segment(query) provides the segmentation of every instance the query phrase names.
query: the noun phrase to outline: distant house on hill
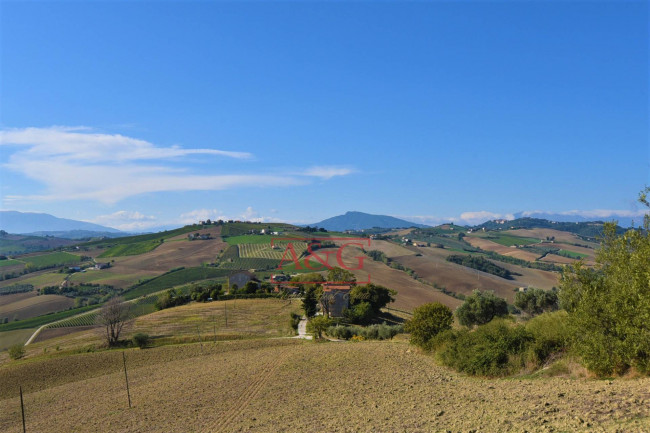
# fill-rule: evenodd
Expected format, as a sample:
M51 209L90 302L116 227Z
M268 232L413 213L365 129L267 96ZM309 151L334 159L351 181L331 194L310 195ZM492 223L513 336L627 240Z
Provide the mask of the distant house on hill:
M96 263L95 265L95 269L99 270L104 269L110 268L110 263Z
M238 288L242 288L250 281L255 280L255 276L253 273L246 271L241 271L243 272L238 272L234 274L229 277L229 286L232 287L235 283Z
M326 283L323 287L323 294L321 298L321 306L325 314L331 317L339 317L343 316L343 311L349 307L350 292L352 288L351 285L339 284L330 284Z

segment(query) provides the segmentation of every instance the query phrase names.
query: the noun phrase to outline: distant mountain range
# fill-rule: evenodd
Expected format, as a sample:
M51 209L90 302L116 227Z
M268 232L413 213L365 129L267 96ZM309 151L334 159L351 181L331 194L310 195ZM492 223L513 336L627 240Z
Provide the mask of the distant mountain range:
M53 236L61 238L76 239L91 237L103 236L114 237L127 235L125 233L113 228L91 223L69 219L60 218L44 213L36 213L12 211L0 211L0 229L12 234L27 234L41 236Z
M558 222L587 222L600 221L607 222L616 220L619 226L624 227L631 227L633 224L638 227L643 223L643 216L634 217L624 216L613 214L609 217L593 218L587 218L579 215L571 214L564 214L530 211L528 212L523 212L515 213L514 216L516 219L525 218L530 218L543 219Z
M423 225L390 216L369 214L355 211L350 211L342 215L332 217L311 225L326 229L332 231L357 230L369 229L377 227L382 228L404 228L413 227L424 228L429 226Z

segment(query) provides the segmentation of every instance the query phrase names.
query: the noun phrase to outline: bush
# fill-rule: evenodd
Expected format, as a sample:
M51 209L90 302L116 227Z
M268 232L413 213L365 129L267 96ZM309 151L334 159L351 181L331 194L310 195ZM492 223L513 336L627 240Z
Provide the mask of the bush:
M568 314L564 311L557 311L559 312L545 313L532 319L525 325L526 329L531 335L533 339L528 350L527 358L534 366L540 366L554 354L564 352L568 349L570 338L570 329L568 325Z
M348 340L352 339L355 337L361 337L362 339L387 340L392 338L399 333L405 332L402 325L389 325L384 323L379 325L373 325L365 327L359 326L331 326L326 329L326 334L334 338Z
M293 313L290 313L290 320L289 322L290 326L293 330L297 332L298 331L298 327L301 320L301 316L297 314Z
M445 365L470 375L493 376L503 376L519 370L525 365L525 352L533 338L531 334L521 325L513 325L506 320L495 320L490 323L479 327L474 332L466 329L457 331L449 330L442 333L433 339L432 345L437 351L438 359Z
M9 349L9 355L12 360L16 360L22 358L25 354L25 350L24 346L20 344L12 345Z
M413 344L426 349L431 339L441 332L450 329L453 321L453 315L450 309L446 305L435 302L422 305L413 311L413 318L406 322L404 329L411 334L410 341Z
M141 349L143 349L147 347L151 340L149 335L145 333L136 333L132 338L134 344L140 348Z
M515 295L514 305L523 311L532 316L538 315L544 312L550 311L554 311L558 309L558 294L554 291L545 291L541 289L531 288L524 292L517 292Z
M331 325L331 320L324 316L318 316L313 318L308 322L307 326L307 330L313 334L315 338L319 339L322 337L322 333Z
M456 309L456 315L461 325L471 327L475 325L480 325L488 323L494 318L508 315L508 311L507 302L503 299L496 296L491 292L486 291L474 290L473 294L467 297L462 305Z

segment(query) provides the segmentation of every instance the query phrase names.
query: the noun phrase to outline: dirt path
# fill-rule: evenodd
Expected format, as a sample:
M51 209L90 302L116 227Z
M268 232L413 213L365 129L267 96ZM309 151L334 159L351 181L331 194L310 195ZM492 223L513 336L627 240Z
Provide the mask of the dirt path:
M306 339L310 340L313 338L312 335L307 333L307 322L308 322L307 318L303 316L299 323L298 328L298 336L292 338Z

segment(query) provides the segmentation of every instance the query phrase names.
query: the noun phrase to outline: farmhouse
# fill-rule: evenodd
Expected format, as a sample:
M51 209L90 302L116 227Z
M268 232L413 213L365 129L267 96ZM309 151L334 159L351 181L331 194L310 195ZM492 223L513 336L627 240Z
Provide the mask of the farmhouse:
M343 315L343 311L349 307L349 301L351 288L351 285L330 284L326 283L323 288L323 293L321 303L325 313L327 313L332 317L340 317Z
M247 271L243 271L234 274L229 277L229 284L231 288L235 283L238 288L242 288L250 281L255 279L255 275L252 273Z
M99 270L104 269L110 268L110 263L99 263L99 262L95 264L95 269Z

